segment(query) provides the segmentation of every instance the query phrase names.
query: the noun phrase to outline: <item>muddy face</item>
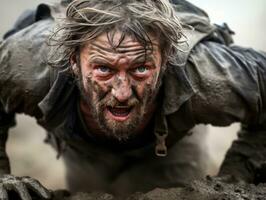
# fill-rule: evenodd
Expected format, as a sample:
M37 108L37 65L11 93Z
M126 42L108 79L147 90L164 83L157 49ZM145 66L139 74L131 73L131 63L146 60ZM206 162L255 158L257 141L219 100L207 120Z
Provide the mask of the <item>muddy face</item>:
M114 137L120 140L126 139L132 135L139 133L145 127L152 115L155 107L155 101L159 88L159 76L161 68L161 54L158 45L158 41L152 37L153 41L152 46L144 48L140 43L128 35L120 42L121 34L118 30L115 34L111 45L108 39L107 34L103 34L96 38L93 42L89 42L81 49L80 54L79 62L77 62L79 71L79 85L82 96L81 109L85 117L88 126L93 130L98 130L107 136ZM116 43L120 43L117 47Z

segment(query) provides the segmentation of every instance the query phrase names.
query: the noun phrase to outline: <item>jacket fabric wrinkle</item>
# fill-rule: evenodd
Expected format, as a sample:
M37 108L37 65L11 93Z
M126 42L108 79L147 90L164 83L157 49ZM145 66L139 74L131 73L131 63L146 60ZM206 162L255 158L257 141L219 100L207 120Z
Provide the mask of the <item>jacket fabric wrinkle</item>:
M257 114L258 109L265 113L265 73L256 74L256 70L266 71L264 68L250 67L255 64L248 63L237 52L242 53L243 49L235 47L234 53L222 44L217 48L214 41L223 41L217 32L222 31L210 24L209 19L205 12L184 1L173 1L182 24L184 24L184 33L186 37L186 42L182 44L177 56L178 66L168 64L162 86L161 108L156 112L154 133L169 135L166 144L174 143L184 136L195 124L199 122L226 125L235 120L247 122ZM69 133L69 117L79 95L76 87L74 78L70 75L67 66L62 69L53 69L45 62L49 49L46 42L54 25L54 20L62 10L51 8L51 17L47 17L27 27L8 38L0 44L0 99L4 111L11 114L21 112L36 117L39 124L45 128L49 133L61 138L70 143L73 134ZM230 94L233 90L243 106L249 109L242 111L235 100L228 106L221 93L222 89ZM210 118L207 113L211 110L214 114L218 114L217 105L221 105L226 115L218 116L216 121ZM249 55L256 64L263 66L266 61L249 51L244 54ZM257 121L265 121L265 115L261 115ZM253 115L247 115L246 111L252 111ZM246 73L239 73L238 70L244 70ZM207 93L212 87L213 93ZM219 97L220 102L214 98ZM23 59L23 65L19 64ZM197 114L192 116L193 111ZM213 71L214 73L208 77Z

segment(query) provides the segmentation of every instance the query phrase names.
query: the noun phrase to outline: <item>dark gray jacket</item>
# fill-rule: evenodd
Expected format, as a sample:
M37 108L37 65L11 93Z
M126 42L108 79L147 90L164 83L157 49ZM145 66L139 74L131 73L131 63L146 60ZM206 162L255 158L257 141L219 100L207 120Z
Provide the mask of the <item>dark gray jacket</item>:
M185 33L188 38L189 50L179 54L180 66L169 65L164 78L161 96L162 102L159 110L157 110L155 120L154 135L168 135L167 145L170 146L184 136L194 126L201 123L222 126L227 126L234 122L239 122L253 126L260 127L265 131L266 121L266 53L243 48L236 46L228 46L226 32L210 24L208 17L204 12L196 8L192 8L190 4L181 4L185 1L177 1L181 6L177 8L181 21L185 24L191 25L194 29L185 28ZM23 113L35 117L38 123L48 131L50 136L55 140L59 149L62 144L85 151L82 143L86 144L81 137L71 134L71 126L68 122L72 121L71 114L76 107L75 103L79 95L74 81L67 69L52 69L46 62L49 49L46 43L47 39L55 22L52 18L45 18L27 27L11 36L2 42L0 46L0 124L3 130L1 135L6 135L9 127L14 124L14 113ZM150 145L155 146L156 140L150 141Z

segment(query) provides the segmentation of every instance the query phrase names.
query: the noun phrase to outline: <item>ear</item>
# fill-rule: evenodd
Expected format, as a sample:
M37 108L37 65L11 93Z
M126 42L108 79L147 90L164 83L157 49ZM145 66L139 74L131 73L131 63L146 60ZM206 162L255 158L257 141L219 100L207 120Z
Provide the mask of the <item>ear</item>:
M70 58L71 69L74 75L77 76L79 75L79 67L77 65L77 57L74 53Z

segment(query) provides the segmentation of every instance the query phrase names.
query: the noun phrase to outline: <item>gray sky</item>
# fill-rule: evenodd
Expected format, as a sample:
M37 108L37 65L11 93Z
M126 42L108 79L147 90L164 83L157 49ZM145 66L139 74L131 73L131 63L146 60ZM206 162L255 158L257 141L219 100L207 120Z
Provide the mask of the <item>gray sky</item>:
M247 46L251 46L258 49L265 50L266 52L266 43L265 30L266 22L265 24L266 14L266 0L224 0L220 1L208 0L189 0L193 3L204 9L208 13L210 17L212 22L220 24L224 22L227 22L230 28L236 32L235 40L237 44Z

